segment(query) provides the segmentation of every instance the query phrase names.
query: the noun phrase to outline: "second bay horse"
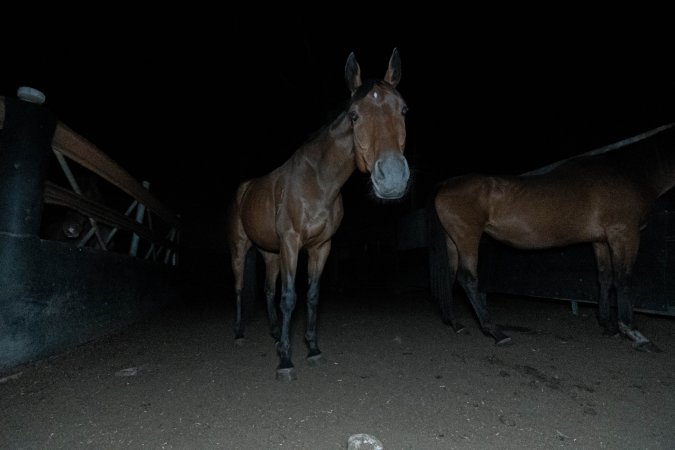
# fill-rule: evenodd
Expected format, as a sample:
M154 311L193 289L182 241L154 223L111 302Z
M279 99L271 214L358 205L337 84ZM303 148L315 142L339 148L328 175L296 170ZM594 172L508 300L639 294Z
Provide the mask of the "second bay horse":
M675 186L675 128L670 124L644 134L638 139L626 139L623 143L580 155L522 176L500 176L472 174L455 177L442 182L435 193L433 210L428 218L430 226L430 255L439 254L438 258L431 257L430 263L438 276L432 283L432 291L440 305L444 322L457 327L452 314L452 287L456 279L464 290L478 317L482 330L493 337L499 345L511 341L491 320L487 309L485 292L479 292L478 267L479 245L483 232L498 241L519 249L529 250L559 247L580 243L592 244L596 262L599 283L598 320L608 334L620 333L633 340L637 349L659 351L656 347L636 329L629 289L631 275L638 252L641 231L647 224L648 215L659 197ZM616 301L616 315L612 315L612 304Z
M370 174L373 194L381 200L400 199L407 191L411 172L403 153L406 139L405 117L407 110L406 103L396 88L401 78L401 64L398 51L394 49L383 79L362 81L360 67L353 53L349 55L345 68L345 77L351 96L347 108L333 121L302 146L282 165L265 176L246 181L238 187L229 211L227 238L230 250L237 307L234 339L243 339L242 294L246 253L252 245L262 254L266 266L265 293L272 336L276 342L279 362L276 372L276 380L289 381L297 378L291 356L290 331L291 318L296 305L295 282L299 251L306 249L308 258L307 325L305 337L309 350L308 359L310 363L321 362L322 355L318 345L316 325L320 278L331 248L331 240L343 217L341 188L355 170ZM281 322L277 315L276 282L281 273Z

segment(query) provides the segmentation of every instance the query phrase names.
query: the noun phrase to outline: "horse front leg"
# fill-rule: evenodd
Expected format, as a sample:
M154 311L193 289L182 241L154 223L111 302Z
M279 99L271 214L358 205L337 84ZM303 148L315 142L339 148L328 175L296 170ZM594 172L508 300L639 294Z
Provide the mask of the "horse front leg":
M616 315L612 313L612 302L615 293L612 290L612 281L613 271L609 248L605 242L594 243L593 247L596 263L599 287L598 306L598 322L603 329L603 334L613 336L619 332L618 328Z
M439 269L441 277L435 276L435 281L440 298L439 300L442 320L444 324L448 325L457 333L461 333L465 331L466 327L455 320L453 310L453 290L457 275L458 265L458 253L457 248L453 241L446 234L445 239L447 254L445 259L434 262L440 266L431 270ZM447 272L447 277L442 276Z
M623 235L621 239L610 239L610 249L613 263L614 273L614 277L617 300L618 327L620 332L633 341L634 349L653 352L661 352L661 350L646 337L636 329L634 322L632 300L630 294L629 284L632 274L632 270L637 254L639 242L639 231L633 235L627 238Z
M477 265L477 254L472 258L464 257L460 263L460 267L458 271L458 280L463 287L478 317L481 328L484 333L492 336L497 345L503 345L511 342L511 338L502 332L497 325L492 323L487 307L486 292L479 292L478 286Z
M250 240L243 238L235 244L237 245L232 245L233 250L232 252L231 263L233 272L236 303L236 313L234 329L235 339L235 344L241 346L244 342L244 332L243 301L242 295L243 291L246 265L246 255L251 246Z
M662 350L652 342L637 329L634 324L631 300L628 287L625 283L626 279L619 279L616 287L617 293L618 325L618 331L633 341L633 345L636 350L651 352L661 352Z
M279 364L276 370L276 379L279 381L291 381L297 378L291 358L291 351L290 336L292 315L296 305L296 298L295 283L299 246L299 240L295 235L292 239L287 238L282 244L280 255L280 263L282 286L280 307L282 316L281 325L281 333L277 348L279 359Z
M320 279L331 248L331 242L327 241L320 246L308 249L308 283L309 283L307 295L307 326L305 338L309 351L307 358L308 362L312 365L322 364L324 360L318 346L316 321L317 323L317 313L320 291Z
M498 346L510 343L512 341L511 337L502 332L500 328L491 321L487 308L486 294L483 292L479 292L477 285L478 283L477 279L469 280L464 283L464 288L471 303L478 317L481 328L484 334L492 336Z
M295 308L296 302L296 294L294 286L294 277L282 280L281 307L281 313L282 317L281 324L281 332L279 340L277 343L277 348L279 359L279 364L276 371L276 379L279 381L291 381L297 378L291 358L290 329L292 314Z

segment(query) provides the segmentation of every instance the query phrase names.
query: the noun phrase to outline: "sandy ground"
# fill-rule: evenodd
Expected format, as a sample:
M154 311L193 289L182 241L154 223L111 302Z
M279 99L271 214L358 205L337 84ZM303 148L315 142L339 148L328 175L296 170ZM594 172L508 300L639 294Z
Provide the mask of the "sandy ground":
M314 368L305 362L303 341L304 307L297 310L294 349L298 379L288 384L275 381L276 356L263 311L253 311L244 347L234 346L232 300L216 293L195 293L187 305L168 310L109 337L82 345L54 358L18 367L3 378L0 387L0 449L216 449L346 449L349 436L366 432L380 440L385 449L675 449L675 322L672 318L637 314L639 328L664 351L660 353L637 352L626 339L602 337L592 305L580 305L580 315L573 316L568 303L492 296L489 301L494 320L508 328L514 344L500 348L480 332L467 304L458 304L458 315L469 331L459 336L443 325L424 291L395 294L359 292L323 296L319 323L320 343L327 363Z

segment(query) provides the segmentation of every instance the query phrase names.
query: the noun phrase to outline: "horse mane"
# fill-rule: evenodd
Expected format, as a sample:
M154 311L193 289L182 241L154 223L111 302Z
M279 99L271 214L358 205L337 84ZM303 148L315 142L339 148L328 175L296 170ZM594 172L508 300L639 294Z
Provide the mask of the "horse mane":
M525 176L538 175L550 172L551 170L570 160L588 156L601 154L621 148L625 147L636 142L641 141L669 129L675 125L675 122L673 122L639 134L602 147L558 161L522 174L520 175Z
M368 79L356 90L353 96L340 102L337 107L328 110L326 115L328 118L321 127L310 133L303 142L302 146L312 142L334 123L341 115L345 114L350 104L354 101L365 97L375 86L389 84L384 81L376 79Z
M347 104L348 106L348 101L342 101L339 108L334 108L328 111L326 115L329 119L325 121L323 125L309 134L303 142L302 145L303 146L313 141L332 125L340 116L345 114L347 108L343 105Z

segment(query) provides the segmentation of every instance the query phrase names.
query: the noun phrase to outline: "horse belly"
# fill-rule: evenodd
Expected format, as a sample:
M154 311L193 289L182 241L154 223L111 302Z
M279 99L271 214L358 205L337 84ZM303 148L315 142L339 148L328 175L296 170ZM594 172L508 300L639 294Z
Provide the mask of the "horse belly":
M547 215L532 214L528 215L514 215L497 221L491 222L486 226L485 232L495 239L514 247L522 249L538 249L563 246L579 242L592 241L594 233L592 229L587 226L588 221L581 217L573 215L551 213Z
M280 248L279 238L276 229L276 216L274 204L267 196L257 195L252 191L241 205L241 221L244 232L250 241L256 246L271 252L278 252Z
M244 229L247 236L254 245L269 252L279 252L280 248L280 242L273 221L270 227L270 222L262 222L260 223L249 223L248 226L244 223Z

